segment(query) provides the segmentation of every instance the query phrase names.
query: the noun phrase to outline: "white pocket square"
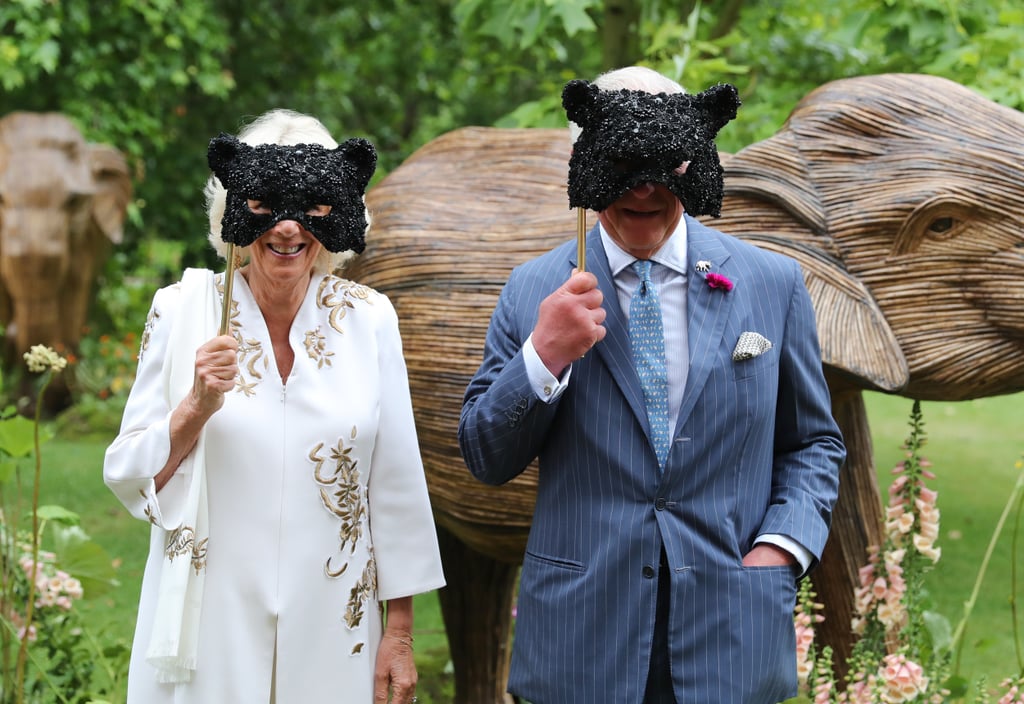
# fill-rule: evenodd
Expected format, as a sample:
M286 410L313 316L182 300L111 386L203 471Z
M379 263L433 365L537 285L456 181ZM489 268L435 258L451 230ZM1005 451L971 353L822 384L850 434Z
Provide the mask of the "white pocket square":
M746 331L741 334L733 351L732 356L733 361L742 361L751 359L756 357L771 349L773 345L769 340L757 332Z

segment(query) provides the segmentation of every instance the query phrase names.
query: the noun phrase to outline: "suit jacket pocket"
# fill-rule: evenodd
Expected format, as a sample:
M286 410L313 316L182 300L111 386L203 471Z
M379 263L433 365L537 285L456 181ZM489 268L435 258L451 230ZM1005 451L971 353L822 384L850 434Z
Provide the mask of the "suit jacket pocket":
M577 572L586 572L586 566L581 562L564 558L551 556L527 550L525 554L525 560L533 560L543 565L564 569Z
M777 368L779 359L777 348L772 348L757 356L746 360L732 362L733 367L734 377L737 381L750 378L764 373L769 370L773 370Z

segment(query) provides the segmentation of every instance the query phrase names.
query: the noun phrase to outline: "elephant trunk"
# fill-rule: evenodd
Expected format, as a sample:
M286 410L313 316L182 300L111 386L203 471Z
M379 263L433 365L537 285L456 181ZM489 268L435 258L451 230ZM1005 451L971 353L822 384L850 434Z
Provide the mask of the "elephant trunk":
M54 345L61 341L60 301L69 264L67 229L69 225L67 215L27 209L22 210L8 209L5 213L2 234L3 247L0 256L0 277L12 302L13 316L6 333L8 346L14 345L12 352L20 355L36 344Z
M58 334L59 327L58 302L55 297L15 301L14 318L7 331L8 345L13 347L13 352L20 355L35 345L42 344L52 347L57 346L61 341Z

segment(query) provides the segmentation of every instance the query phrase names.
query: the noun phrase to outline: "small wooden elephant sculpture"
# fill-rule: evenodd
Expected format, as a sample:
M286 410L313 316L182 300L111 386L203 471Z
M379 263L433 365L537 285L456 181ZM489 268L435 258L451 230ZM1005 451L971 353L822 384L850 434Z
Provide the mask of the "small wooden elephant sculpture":
M875 389L921 399L959 400L1024 390L1024 179L1024 117L948 80L928 76L891 74L839 80L806 95L777 134L724 159L726 193L721 216L707 224L800 260L816 310L824 364L833 394L833 409L849 447L830 542L814 579L827 610L824 637L841 663L849 651L853 590L869 544L880 542L881 509L862 390ZM536 479L533 469L499 489L476 483L462 462L456 438L462 393L480 361L489 315L511 268L574 236L575 215L567 208L566 183L569 140L567 130L505 130L469 128L446 134L421 149L367 194L374 224L367 252L345 273L390 295L401 319L417 424L449 582L440 595L455 669L457 703L504 702L513 588L530 524Z
M120 241L125 213L133 188L124 156L110 146L87 143L69 119L58 113L13 112L0 119L0 321L6 325L6 359L18 356L35 344L58 345L74 349L85 325L94 279L112 244Z

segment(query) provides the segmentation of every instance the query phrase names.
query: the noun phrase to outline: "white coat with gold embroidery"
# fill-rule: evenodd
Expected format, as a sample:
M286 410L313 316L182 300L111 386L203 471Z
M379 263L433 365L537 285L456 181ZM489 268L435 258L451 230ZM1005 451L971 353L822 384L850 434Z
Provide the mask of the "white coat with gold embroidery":
M106 453L103 479L134 516L153 523L129 675L129 704L223 704L227 702L294 704L371 704L374 662L381 631L379 602L437 589L445 584L416 435L396 314L388 298L371 289L333 276L314 275L289 335L296 359L288 380L281 381L264 319L243 277L235 274L231 331L239 342L239 375L235 389L207 424L206 467L209 526L197 669L190 683L159 685L146 659L165 538L163 519L179 513L190 478L179 473L157 494L153 479L169 457L169 414L162 373L172 322L178 314L179 284L156 292L143 337L136 381L126 407L120 433Z

